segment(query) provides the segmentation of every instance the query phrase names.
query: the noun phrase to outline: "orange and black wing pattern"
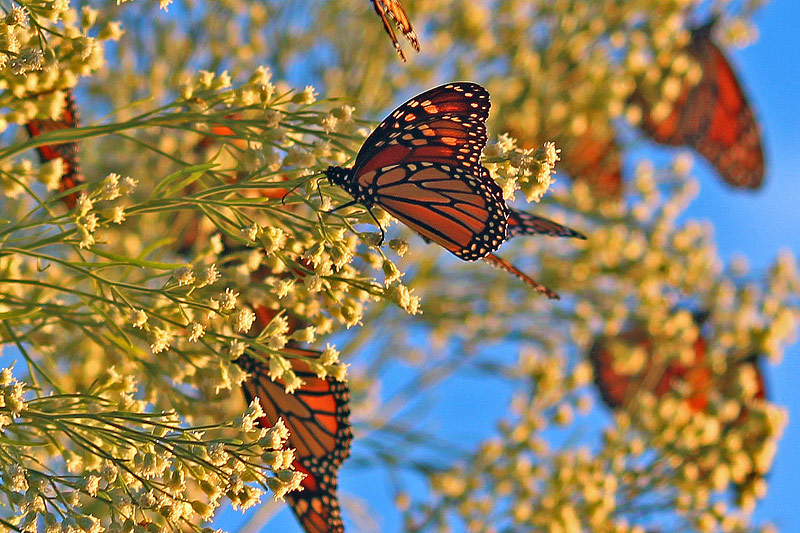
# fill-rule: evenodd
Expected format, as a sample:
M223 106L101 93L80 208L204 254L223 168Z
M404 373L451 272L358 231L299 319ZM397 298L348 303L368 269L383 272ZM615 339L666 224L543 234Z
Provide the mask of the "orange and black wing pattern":
M558 237L565 237L583 239L587 239L584 235L572 229L545 218L511 208L508 220L508 239L520 235L544 235Z
M416 34L406 13L399 0L371 0L376 13L380 16L385 30L392 42L401 59L405 62L407 60L403 52L390 21L394 21L394 23L410 43L413 48L418 52L420 51L419 41Z
M265 413L261 423L266 428L275 424L278 418L282 418L290 433L288 444L296 450L295 469L307 475L301 484L303 491L286 494L286 498L298 520L306 533L339 533L344 531L337 493L338 471L343 461L349 456L352 437L350 422L349 392L345 383L330 378L320 379L310 369L306 362L295 358L289 359L295 372L305 383L292 394L286 393L282 382L269 380L267 364L245 355L236 362L251 375L242 385L248 402L257 397ZM295 348L284 348L285 355L315 359L320 356L320 352Z
M40 146L36 148L42 163L61 157L65 169L60 181L59 192L65 192L84 183L85 179L80 171L77 142L66 142ZM58 120L46 119L33 119L25 125L27 132L32 138L46 133L63 129L79 127L79 118L76 104L71 90L66 90L65 95L65 105L64 110ZM72 193L62 198L70 209L74 207L77 201L77 193Z
M711 384L711 371L703 364L706 348L706 341L699 336L694 345L695 360L690 366L674 362L663 368L657 368L652 364L653 340L643 328L633 328L613 338L602 337L595 342L589 352L589 359L594 369L595 383L604 403L612 409L620 409L629 404L640 390L650 390L658 399L674 390L679 381L685 381L689 386L691 391L687 401L690 408L694 411L704 410L708 404L708 395ZM618 342L627 349L642 349L648 359L641 368L634 372L627 373L619 370L615 363L609 343Z
M350 192L357 190L366 205L376 204L425 237L439 244L462 259L470 261L482 258L499 248L506 238L508 210L500 188L479 161L487 139L485 121L490 113L489 93L482 87L474 83L460 82L436 87L413 98L396 109L368 137L358 154L353 169L341 176L352 183L342 185Z
M487 140L485 122L489 116L490 104L490 95L482 86L469 82L453 82L430 89L412 98L394 110L385 120L380 123L365 141L357 156L353 169L356 176L361 179L374 170L403 163L429 162L463 166L467 168L476 168L480 166L480 157Z
M474 178L460 168L438 163L413 163L388 168L375 177L379 187L376 194L376 203L402 222L423 236L439 244L463 260L471 261L483 258L500 247L507 237L507 226L508 208L504 201L492 196L490 191L497 186L484 169Z
M735 187L755 189L761 186L764 175L764 157L761 136L753 111L731 66L723 52L712 40L712 22L692 30L690 42L687 51L700 66L702 73L700 80L693 85L687 81L673 105L671 113L664 119L654 120L648 102L637 93L633 98L643 106L642 130L658 143L676 146L690 146L708 160L727 183Z

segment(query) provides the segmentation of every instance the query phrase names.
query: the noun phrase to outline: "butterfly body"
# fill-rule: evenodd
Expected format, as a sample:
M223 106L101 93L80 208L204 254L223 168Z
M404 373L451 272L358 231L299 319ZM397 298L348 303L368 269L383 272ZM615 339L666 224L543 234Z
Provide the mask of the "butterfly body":
M488 92L478 84L467 82L453 82L425 91L401 105L382 121L364 142L351 168L329 167L324 173L331 184L339 186L351 195L354 201L370 209L377 205L431 242L435 242L461 259L468 261L483 259L498 267L508 271L551 298L556 295L492 253L513 235L541 233L564 236L580 236L578 233L541 218L512 211L506 203L500 188L480 161L482 151L487 141L486 120L489 115L490 104Z

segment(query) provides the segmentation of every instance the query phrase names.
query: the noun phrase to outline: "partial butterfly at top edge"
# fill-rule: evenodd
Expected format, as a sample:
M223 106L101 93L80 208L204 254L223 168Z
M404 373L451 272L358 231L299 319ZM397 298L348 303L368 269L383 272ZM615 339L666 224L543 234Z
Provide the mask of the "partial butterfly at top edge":
M281 380L272 381L269 376L267 363L245 354L235 362L250 375L243 385L243 390L248 403L257 397L265 413L259 424L270 428L281 417L289 431L288 445L295 449L294 469L307 475L301 483L303 491L286 493L285 497L303 529L307 533L343 533L344 529L337 493L338 471L343 461L349 456L352 437L350 422L349 390L346 384L329 377L321 379L300 359L288 358L295 372L305 383L293 393L287 393ZM282 353L309 358L318 358L321 352L285 346ZM265 327L276 313L262 308L256 308L259 326Z
M712 32L716 19L707 23L691 30L691 36L686 51L700 66L702 74L700 80L694 85L686 81L668 116L660 120L655 120L652 115L652 104L638 91L633 94L632 101L639 104L643 111L641 130L658 143L675 146L690 146L709 161L725 181L734 187L756 189L761 186L764 175L764 155L759 127L739 81L724 53L713 41Z
M398 108L366 140L351 170L332 166L325 172L330 181L342 187L367 207L377 204L414 229L428 240L436 242L464 260L485 259L494 265L509 271L548 296L555 297L553 293L492 254L508 237L509 227L519 227L511 230L511 236L526 233L544 233L578 237L578 232L546 231L517 217L508 218L511 212L502 197L502 192L478 161L486 140L485 120L488 116L489 96L485 89L474 83L453 83L426 91ZM546 219L535 217L537 223Z
M66 142L40 146L36 148L42 164L58 158L62 158L65 169L60 181L59 190L62 193L84 183L85 179L80 170L77 142ZM79 116L71 88L63 91L65 95L65 107L59 119L34 119L26 123L25 127L31 138L53 131L79 127ZM72 209L77 203L77 193L72 193L62 198L68 208Z
M399 0L371 0L376 13L380 16L385 30L392 42L396 50L402 61L407 61L390 22L391 19L417 52L421 51L418 39L409 19Z
M437 243L461 259L468 261L483 259L500 268L507 270L550 298L559 298L556 294L492 253L512 235L540 233L576 237L581 234L555 224L545 231L540 217L526 218L518 214L513 217L500 189L479 160L487 139L485 122L488 117L490 105L488 92L478 84L467 82L454 82L425 91L398 107L371 133L362 146L352 168L330 166L324 173L330 182L343 188L355 199L347 205L360 203L369 209L376 204L431 242Z

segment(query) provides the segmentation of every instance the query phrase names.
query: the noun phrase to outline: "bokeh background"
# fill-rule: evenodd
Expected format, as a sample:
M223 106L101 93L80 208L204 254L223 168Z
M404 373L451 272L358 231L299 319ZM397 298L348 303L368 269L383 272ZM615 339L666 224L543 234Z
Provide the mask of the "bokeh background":
M753 20L759 32L758 40L746 48L729 51L729 56L763 127L767 163L766 184L757 192L733 190L722 182L704 160L695 156L694 174L701 180L701 192L688 209L687 216L711 221L715 229L715 238L722 259L744 256L754 270L763 269L779 250L789 248L797 257L800 253L800 78L800 5L794 0L772 0L757 13ZM780 365L765 365L768 392L772 401L788 409L789 420L769 478L769 492L753 513L757 521L771 522L781 531L800 531L800 513L797 509L797 496L800 492L800 478L797 474L797 458L800 453L800 396L797 385L800 381L800 344L789 349ZM461 377L450 381L437 392L437 404L429 427L473 443L481 436L480 419L495 420L507 405L508 393L498 381L496 389L486 395L483 380ZM347 461L340 472L340 491L347 525L354 531L373 526L375 531L400 531L401 522L384 473L360 468ZM218 524L227 528L240 528L244 531L259 531L262 521L276 513L263 531L299 531L295 518L285 505L270 504L245 515L229 511L219 517ZM656 150L645 146L630 155L628 162L642 156L663 160L681 149ZM371 516L374 524L347 522L357 508ZM469 421L470 430L465 429L464 421ZM380 31L376 26L364 31ZM626 164L628 176L632 165ZM412 52L410 61L418 59Z
M567 297L557 305L531 295L514 279L483 264L462 264L411 236L412 252L400 264L409 271L408 284L426 299L431 312L413 319L401 314L393 303L366 305L365 327L345 331L341 321L335 334L314 343L336 342L353 364L350 376L356 437L352 458L345 462L340 474L340 495L348 531L401 531L401 506L393 499L399 478L414 501L438 498L422 478L402 470L416 465L425 443L405 449L380 411L393 396L443 358L465 367L442 384L418 394L409 389L406 420L424 420L416 429L453 444L454 450L440 450L438 468L447 468L456 448L470 454L484 440L498 434L498 420L508 415L511 394L536 387L534 372L520 371L514 383L474 363L482 359L499 362L498 369L512 371L526 342L553 360L585 361L585 349L604 326L597 319L610 317L606 304L625 310L624 302L642 303L637 290L648 285L633 285L642 278L618 267L609 277L617 292L607 299L602 283L583 282L572 267L580 261L601 263L602 251L561 241L561 257L578 259L551 260L560 251L552 241L530 239L509 250L518 260L541 263L531 269ZM460 21L461 12L437 10L438 3L408 0L406 7L414 20L415 7L431 16L426 30L436 35L420 54L409 53L410 64L398 62L367 0L354 0L319 4L276 0L244 5L236 2L174 3L165 14L156 3L129 2L118 5L110 0L102 15L104 19L121 18L127 33L118 43L109 42L104 51L110 63L76 86L77 100L90 124L114 108L122 111L108 121L129 119L134 109L174 98L184 82L202 68L219 73L228 68L237 82L248 77L255 65L267 61L274 69L274 81L285 80L300 90L308 83L318 88L322 97L352 93L364 99L354 101L359 117L377 119L381 107L388 110L416 92L443 80L450 72L463 68L469 72L473 41L486 34L487 21L476 15L494 16L492 23L509 14L483 13L481 4ZM800 10L793 0L774 0L758 11L753 20L761 37L746 49L726 51L763 126L768 169L764 186L758 192L742 192L726 187L705 161L695 156L693 173L700 181L700 193L681 219L708 220L714 229L713 241L724 261L743 255L751 265L752 278L759 278L779 250L788 248L795 257L800 252L799 199L796 182L800 114L798 68ZM238 387L220 393L215 383L232 383L225 371L232 363L225 358L229 344L221 343L198 350L177 337L186 336L177 328L173 352L201 362L202 372L185 377L183 359L153 349L145 332L134 332L139 343L132 352L114 350L73 330L60 349L44 351L70 389L81 391L113 363L142 381L151 409L178 407L182 415L214 424L227 424L245 409ZM141 178L140 200L146 202L149 193L180 163L204 161L197 148L205 130L181 131L207 125L206 116L186 113L187 103L180 99L166 115L178 128L142 127L131 134L138 141L157 150L131 149L130 139L112 135L86 139L81 146L85 169L93 182L113 171ZM800 530L800 517L793 509L800 485L795 473L800 434L794 417L800 410L797 394L799 346L792 347L779 364L764 366L769 400L787 409L790 418L769 477L769 492L755 510L755 523L772 522L782 531ZM543 462L551 460L563 449L568 456L580 443L600 448L600 431L614 422L591 383L584 382L583 391L595 398L595 409L559 427L553 423L541 432L555 454L542 454ZM216 525L227 530L298 532L298 523L284 504L274 504L267 494L263 502L244 515L227 508L216 518ZM135 219L98 247L136 255L155 238L176 233L170 212L147 220ZM664 170L681 150L659 148L636 138L633 151L626 152L625 175L629 183L640 160L653 159ZM513 90L506 92L505 77L493 76L483 62L474 77L491 89L496 105L493 118L513 115ZM581 218L560 187L548 195L540 205L525 208L550 213L553 206L573 209L578 230L607 231L590 216ZM269 137L262 136L276 161L275 174L304 178L309 166L289 161L290 142L271 149ZM275 287L237 272L234 261L225 282L271 299ZM548 95L540 113L546 119L551 96L572 95L562 89L569 77L549 81L548 77L533 77L534 90ZM177 252L167 238L154 255L180 264L201 257L212 261L221 258ZM241 158L230 158L245 180L261 144ZM336 131L346 150L356 148L361 138L351 122L345 132ZM580 299L599 310L593 323L578 316ZM748 2L694 2L701 7L700 21L713 3L735 10ZM435 313L454 330L451 337L433 330ZM352 154L339 152L340 159L313 156L320 169L331 162L342 163ZM489 326L477 333L465 330L466 320L485 321ZM493 48L480 61L501 61L506 49ZM452 302L465 303L463 316L457 308L449 324L445 307ZM131 330L128 306L122 305L115 316ZM669 528L669 522L656 513L645 517L645 522ZM53 268L44 273L31 261L28 272L37 279L53 275ZM208 233L194 240L194 254L217 228L208 223ZM464 54L440 56L452 39ZM336 29L355 26L363 33L363 41ZM568 493L580 498L583 485L573 477ZM331 186L322 192L339 202L344 196L341 191ZM700 288L696 304L709 304L708 287ZM361 243L358 267L366 269L367 247ZM20 357L14 349L4 351L2 365ZM531 458L539 460L530 439L521 438ZM518 337L497 340L492 326ZM678 263L689 253L670 250L669 259ZM526 4L544 10L560 4L547 1ZM683 5L643 1L635 7L666 4L672 11ZM382 361L380 371L372 374L363 370L374 361ZM246 10L260 11L258 24L247 19ZM316 193L304 189L314 209L319 207ZM515 71L516 81L531 77L524 67ZM321 28L301 23L314 16L320 19ZM544 133L534 131L536 145L549 140ZM610 83L602 83L597 94L608 97ZM666 298L658 304L674 310L675 299ZM562 38L559 44L570 50L576 41ZM557 134L571 117L567 114L563 124L549 125ZM266 225L276 224L270 213L262 213ZM192 392L175 403L176 390ZM539 491L522 502L538 504ZM571 384L567 378L555 382L566 390ZM315 225L317 212L307 209L310 222ZM509 320L498 319L509 309L515 313ZM27 139L25 134L12 129L7 134ZM320 9L297 13L302 5ZM163 153L188 159L178 163ZM225 115L223 102L216 100L221 116ZM326 101L313 104L328 112ZM184 200L184 190L175 190L180 202ZM672 506L662 513L675 516ZM597 107L611 108L604 99ZM477 312L468 307L478 300ZM263 142L254 133L250 141ZM673 278L665 293L677 284ZM447 291L462 291L451 298ZM443 21L459 26L451 30ZM271 132L272 125L256 133ZM491 126L492 139L499 133ZM499 473L497 482L508 479ZM464 527L454 520L455 530ZM581 67L593 66L589 59Z

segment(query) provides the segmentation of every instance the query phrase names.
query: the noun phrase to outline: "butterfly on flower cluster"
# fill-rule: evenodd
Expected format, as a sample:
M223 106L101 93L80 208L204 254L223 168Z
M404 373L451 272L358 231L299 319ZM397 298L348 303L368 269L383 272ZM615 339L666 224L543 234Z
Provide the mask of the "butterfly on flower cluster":
M429 241L437 243L461 259L468 261L483 259L500 268L507 270L550 298L557 298L556 294L493 253L510 237L525 234L540 234L584 238L581 234L554 222L512 209L507 205L502 192L479 160L487 139L485 122L489 114L489 93L477 83L453 82L425 91L400 106L379 124L363 144L351 169L331 165L324 173L330 182L341 187L355 200L336 209L359 203L368 208L379 206Z

